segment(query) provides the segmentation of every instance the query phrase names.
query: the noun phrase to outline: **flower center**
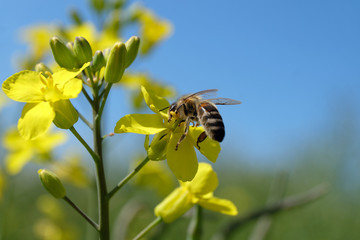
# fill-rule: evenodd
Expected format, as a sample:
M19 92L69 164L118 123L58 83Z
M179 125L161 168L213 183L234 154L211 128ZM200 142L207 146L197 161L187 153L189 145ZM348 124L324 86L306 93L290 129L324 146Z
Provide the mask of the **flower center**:
M52 74L48 72L44 73L48 76L47 79L44 75L40 74L39 76L41 81L44 86L42 87L41 88L41 92L43 93L45 100L51 102L55 102L62 99L62 95L63 91L60 89L59 88L59 84L55 84L53 78Z

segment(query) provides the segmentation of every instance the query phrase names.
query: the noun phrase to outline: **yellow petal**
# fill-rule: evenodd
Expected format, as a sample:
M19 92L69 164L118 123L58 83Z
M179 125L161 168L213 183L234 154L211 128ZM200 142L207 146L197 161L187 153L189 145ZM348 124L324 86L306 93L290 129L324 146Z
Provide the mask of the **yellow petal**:
M59 71L58 71L52 75L54 82L54 84L57 84L62 87L69 81L73 79L78 75L87 67L91 64L90 63L89 61L88 63L86 63L79 69L70 70L66 69L62 69Z
M221 150L220 143L207 137L203 142L199 143L200 149L197 146L197 140L200 134L204 131L203 127L190 127L189 130L189 135L191 138L192 144L209 160L215 163Z
M9 174L14 175L20 172L26 163L30 161L32 156L33 156L33 151L29 148L25 148L20 151L12 152L14 153L9 153L5 158L5 162L6 170L7 170Z
M160 115L156 114L131 114L123 117L118 121L114 129L115 134L116 133L123 133L130 132L140 134L144 134L148 135L155 134L162 131L166 129L164 126L163 120Z
M3 140L3 144L6 149L13 151L24 148L26 143L26 140L22 138L19 134L18 130L15 128L10 128L5 134Z
M232 215L234 216L238 214L237 208L236 207L230 200L213 197L214 198L204 199L199 199L198 203L201 207L214 211L219 212L223 214Z
M55 112L49 102L42 102L40 103L29 103L24 106L21 117L18 122L18 128L20 135L24 138L28 140L32 140L38 137L46 132L49 128L55 116Z
M173 133L171 137L170 136L170 141L168 145L167 156L167 161L170 168L174 174L179 180L184 181L191 181L194 177L198 169L198 165L197 158L195 151L191 142L187 136L178 146L178 150L175 150L178 141L182 134L183 133Z
M62 99L68 99L75 98L78 96L82 89L82 82L81 80L77 78L73 78L64 84L63 93Z
M217 188L218 184L218 179L216 174L213 170L211 165L207 163L199 163L199 168L197 173L193 180L187 184L191 192L196 195L204 195L212 192Z
M147 89L143 86L141 86L141 90L145 101L148 106L153 112L158 113L159 113L161 109L167 108L160 113L165 114L165 118L167 118L167 113L166 115L167 109L168 106L169 108L169 102L164 98L156 95L152 90L148 89Z
M40 153L45 153L49 152L55 147L65 142L67 138L67 135L63 132L54 132L56 133L51 133L45 134L36 139L32 141L31 142L35 150Z
M40 73L32 71L25 70L17 73L11 76L4 81L2 85L2 89L7 96L12 99L16 101L33 103L43 101L44 98L41 89L44 85L40 82Z
M164 199L161 203L156 206L154 211L156 216L160 216L163 220L164 222L169 223L175 220L179 217L181 216L189 210L193 205L191 201L191 197L189 193L183 188L177 188Z

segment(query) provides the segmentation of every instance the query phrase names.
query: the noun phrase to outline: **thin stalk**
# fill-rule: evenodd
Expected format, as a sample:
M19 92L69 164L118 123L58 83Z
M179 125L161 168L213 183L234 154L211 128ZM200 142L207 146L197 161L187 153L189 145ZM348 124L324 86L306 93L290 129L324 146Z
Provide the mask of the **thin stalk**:
M191 221L189 225L187 237L186 239L189 240L197 240L201 239L202 229L202 209L199 205L195 205L195 210L192 217Z
M96 223L88 216L73 202L72 202L66 195L63 199L73 208L85 219L88 223L98 231L99 231L99 225Z
M96 163L100 161L99 157L96 152L95 153L92 149L80 135L73 126L69 129L73 134L83 145L92 157L95 162Z
M144 236L156 226L160 223L162 222L162 221L161 217L158 217L153 221L145 228L136 236L132 239L134 240L138 240L142 238Z
M105 88L104 93L103 101L102 101L98 114L101 119L102 115L105 105L106 101L108 97L108 95L112 86L112 83L108 83Z
M89 122L85 117L86 116L84 116L77 110L76 110L78 114L80 119L81 119L92 131L93 127L92 123Z
M92 106L93 102L93 101L90 96L87 92L85 88L83 86L82 91L85 97Z
M149 160L149 158L147 157L131 172L122 180L116 185L114 189L110 191L108 195L108 199L110 199L116 192L122 188L122 186L126 184L132 177L136 175L137 171L138 173L142 167L146 165L146 164Z

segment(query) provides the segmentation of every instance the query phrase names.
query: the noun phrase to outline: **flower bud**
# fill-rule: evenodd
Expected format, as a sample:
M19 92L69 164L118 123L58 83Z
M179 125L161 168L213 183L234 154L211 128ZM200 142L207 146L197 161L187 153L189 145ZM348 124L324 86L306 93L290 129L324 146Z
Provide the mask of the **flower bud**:
M78 120L78 114L76 110L71 103L70 100L61 100L53 103L53 106L55 110L55 114L56 114L54 119L53 122L56 126L62 129L68 129L74 125Z
M35 70L36 72L40 72L44 74L47 72L53 73L52 72L45 64L41 62L41 63L36 64L35 66Z
M91 0L92 7L98 12L100 12L104 9L105 5L105 1L103 0Z
M58 64L59 66L64 68L71 69L76 68L78 64L77 63L76 59L71 49L69 49L61 39L55 36L51 38L50 42L50 46L55 60Z
M169 142L170 134L165 132L167 131L166 129L164 133L164 131L159 133L155 135L151 143L149 148L147 149L147 153L150 160L154 160L157 161L166 159L167 147Z
M70 12L70 16L75 24L75 25L80 26L83 22L83 21L78 11L74 9L71 9Z
M73 47L75 57L77 58L78 62L81 66L85 63L92 61L92 50L90 45L88 41L83 37L76 37L74 43L74 49Z
M129 67L135 59L137 55L139 49L140 43L140 38L136 36L133 36L125 43L127 51L126 60L125 68Z
M66 195L66 191L63 185L58 177L52 172L45 169L39 169L38 172L40 179L45 189L52 195L56 198L64 198Z
M126 47L124 43L118 42L113 46L113 47L110 52L107 62L104 76L106 81L110 83L116 83L120 81L122 77L125 70L126 56Z
M96 51L93 57L92 66L92 70L95 72L99 71L101 68L106 66L106 62L103 52L98 50L99 51Z

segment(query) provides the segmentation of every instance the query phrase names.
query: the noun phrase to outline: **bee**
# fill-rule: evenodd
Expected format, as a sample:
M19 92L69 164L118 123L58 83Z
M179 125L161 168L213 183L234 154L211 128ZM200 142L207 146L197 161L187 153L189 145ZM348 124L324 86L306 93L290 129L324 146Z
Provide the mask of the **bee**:
M191 94L180 97L177 101L173 103L169 106L168 115L168 121L170 122L173 118L178 119L182 122L185 122L185 130L183 134L177 143L175 151L177 150L180 143L184 140L188 133L190 123L192 123L198 127L199 123L203 126L205 131L200 134L197 140L197 146L200 150L199 143L205 140L207 136L216 141L220 142L224 139L225 133L225 127L221 116L216 106L217 105L232 105L241 104L241 102L239 101L227 98L206 98L206 95L214 93L218 91L217 89L210 89L201 91Z

